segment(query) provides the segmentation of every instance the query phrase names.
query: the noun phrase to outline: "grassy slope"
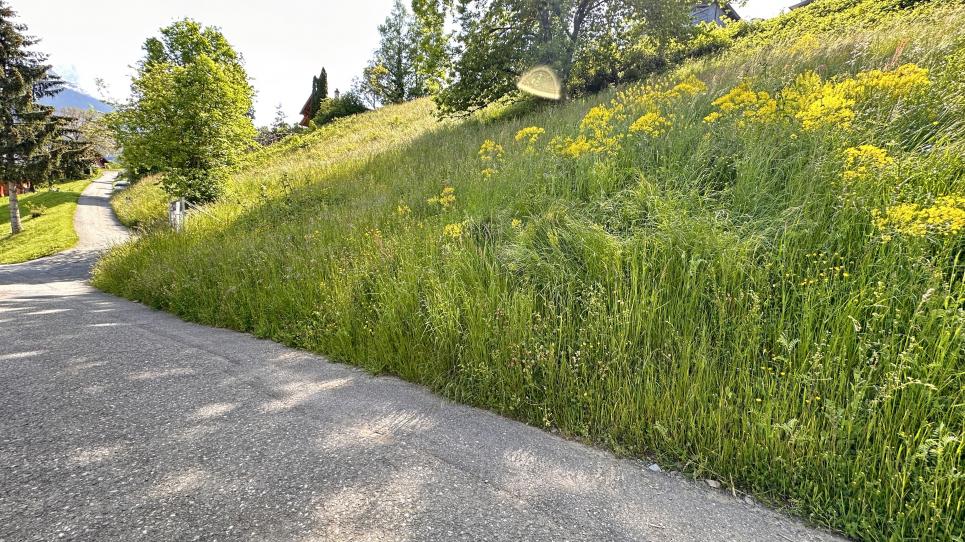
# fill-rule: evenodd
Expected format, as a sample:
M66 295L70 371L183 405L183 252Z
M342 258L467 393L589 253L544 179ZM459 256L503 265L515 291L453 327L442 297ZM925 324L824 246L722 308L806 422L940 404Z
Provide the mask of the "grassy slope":
M49 191L45 189L20 197L23 231L16 236L6 233L0 240L0 264L17 263L50 255L72 247L78 239L73 227L73 219L77 201L84 188L90 183L90 179L70 182L56 185L57 191ZM9 206L5 202L0 208L0 230L9 232ZM30 208L46 207L44 214L37 218L30 218Z
M126 189L114 193L111 197L111 204L120 222L130 228L147 228L166 219L167 198L160 185L160 179L156 176L148 176L134 183Z
M334 169L347 167L444 125L435 121L432 115L433 108L427 99L410 104L385 108L377 113L338 120L310 133L289 137L279 143L250 154L237 169L222 198L244 207L256 204L262 197L271 197L317 181ZM150 176L135 183L128 189L113 196L112 205L121 222L130 227L138 226L146 228L165 220L167 201L156 176Z
M736 54L687 65L710 89L663 105L674 126L661 136L627 135L611 156L561 157L546 147L551 136L574 136L589 106L610 101L611 94L532 114L520 120L438 126L430 133L427 102L416 102L351 119L289 152L276 151L235 176L225 201L196 216L184 234L156 232L112 253L97 269L96 285L200 322L233 327L423 383L453 399L486 407L630 454L650 454L696 475L711 476L861 539L949 539L963 530L963 342L965 289L954 236L886 238L873 224L873 211L901 202L929 203L935 196L964 193L962 67L946 63L965 52L965 13L959 8L916 22ZM862 103L852 128L805 130L792 118L740 126L734 122L704 123L713 101L746 77L773 94L809 68L828 76L897 65L900 60L931 68L932 90L920 98ZM844 148L871 143L886 149L897 162L858 182L844 184ZM491 178L481 174L480 144L489 137L506 148ZM532 124L547 130L532 152L513 140L515 131ZM643 110L632 101L627 118L610 122L618 134ZM456 200L448 207L426 201L453 186ZM365 146L348 153L343 137Z

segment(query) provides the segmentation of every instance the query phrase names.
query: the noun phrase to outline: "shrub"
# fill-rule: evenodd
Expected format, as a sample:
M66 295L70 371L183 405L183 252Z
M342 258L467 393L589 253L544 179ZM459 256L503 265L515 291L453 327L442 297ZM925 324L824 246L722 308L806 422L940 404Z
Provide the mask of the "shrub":
M368 110L359 96L353 92L346 92L339 97L325 100L321 102L318 112L313 120L317 126L321 126L339 118L357 114Z

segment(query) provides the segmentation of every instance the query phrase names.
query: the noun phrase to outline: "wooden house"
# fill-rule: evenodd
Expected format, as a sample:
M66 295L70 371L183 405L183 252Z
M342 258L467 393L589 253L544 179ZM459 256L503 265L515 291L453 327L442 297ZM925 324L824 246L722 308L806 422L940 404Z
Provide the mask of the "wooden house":
M28 193L35 192L35 189L33 183L29 181L24 181L17 183L17 195ZM0 184L0 197L4 198L9 196L8 185L5 181Z
M704 22L714 23L720 25L724 24L725 19L733 21L741 20L741 17L729 2L704 2L695 4L691 11L691 17L694 25Z

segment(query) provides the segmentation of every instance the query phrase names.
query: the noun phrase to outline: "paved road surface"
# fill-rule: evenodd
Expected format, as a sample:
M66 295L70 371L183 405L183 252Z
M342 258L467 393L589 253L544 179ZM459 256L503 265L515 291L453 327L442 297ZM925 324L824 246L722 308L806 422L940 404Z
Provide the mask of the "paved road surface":
M107 204L110 181L94 182L79 203L76 221L82 242L76 250L35 262L0 267L0 322L5 326L0 352L0 540L478 540L818 541L834 539L773 512L681 478L650 472L639 462L625 460L483 411L449 403L417 386L389 377L372 377L358 370L243 334L186 323L171 316L93 290L84 282L98 249L124 237Z

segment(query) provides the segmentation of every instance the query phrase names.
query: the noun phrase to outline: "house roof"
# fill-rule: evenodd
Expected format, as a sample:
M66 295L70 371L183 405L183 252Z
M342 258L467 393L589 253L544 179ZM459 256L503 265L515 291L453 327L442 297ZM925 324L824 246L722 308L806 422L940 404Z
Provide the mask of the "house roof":
M728 2L698 2L693 5L692 12L695 20L701 20L709 22L720 22L718 18L722 15L732 20L736 21L741 20L741 17L734 7Z

